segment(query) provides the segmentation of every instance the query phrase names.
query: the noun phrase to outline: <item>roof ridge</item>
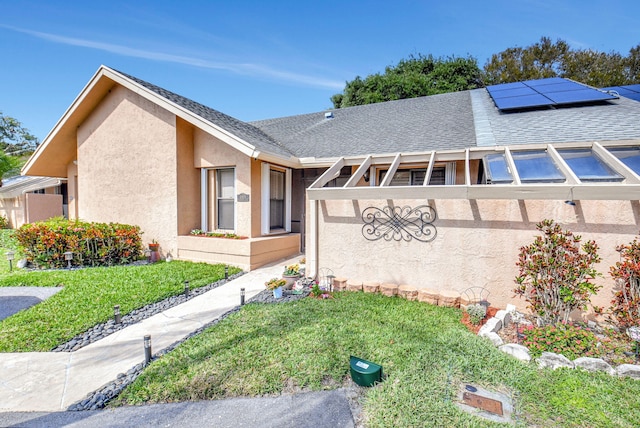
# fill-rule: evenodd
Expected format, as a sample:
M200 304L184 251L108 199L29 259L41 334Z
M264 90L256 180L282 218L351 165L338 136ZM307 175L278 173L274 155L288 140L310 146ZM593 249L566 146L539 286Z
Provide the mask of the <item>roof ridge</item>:
M261 139L272 146L276 146L290 156L294 156L294 153L285 145L275 139L275 138L253 124L241 120L186 97L116 69L110 68L113 71L141 85L167 100L184 108L204 119L214 124L243 138L249 143L253 144L255 138ZM238 135L240 130L243 135Z

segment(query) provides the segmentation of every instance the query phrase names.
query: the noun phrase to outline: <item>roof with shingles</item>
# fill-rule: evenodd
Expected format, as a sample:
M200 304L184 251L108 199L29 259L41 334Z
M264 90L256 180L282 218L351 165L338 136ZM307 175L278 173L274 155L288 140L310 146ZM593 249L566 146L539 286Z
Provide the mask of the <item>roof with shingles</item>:
M251 122L244 122L201 104L125 73L116 71L124 76L251 144L260 150L284 157L312 158L316 159L376 154L424 152L434 150L449 150L492 145L503 146L527 144L624 140L640 139L640 103L624 98L590 105L570 106L559 108L534 109L507 113L498 110L485 88L331 110L332 118L324 116L327 111Z
M175 104L186 109L204 119L237 136L260 150L264 150L274 154L289 157L294 154L286 147L280 144L271 136L267 134L257 127L199 103L155 85L140 79L117 70L112 70L133 81L141 85Z
M486 90L482 89L472 90L474 97L480 101L475 109L481 108L487 119L496 145L503 146L526 144L627 140L640 138L640 103L626 98L588 105L577 105L558 108L535 109L509 113L503 113L498 110ZM475 111L476 117L481 112ZM483 145L479 138L478 145Z
M325 119L325 112L316 113L252 122L257 127L291 149L299 157L314 157L318 158L363 155L374 153L419 152L434 150L457 149L475 145L474 124L469 91L392 101L332 110L333 118Z

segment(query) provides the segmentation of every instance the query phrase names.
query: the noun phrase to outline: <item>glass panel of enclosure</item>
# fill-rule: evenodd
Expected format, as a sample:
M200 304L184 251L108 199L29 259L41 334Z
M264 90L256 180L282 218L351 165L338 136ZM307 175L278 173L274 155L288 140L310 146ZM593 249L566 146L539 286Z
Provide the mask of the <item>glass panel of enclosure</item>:
M492 154L484 157L484 165L488 184L512 183L513 179L511 172L507 164L506 159L504 154Z
M637 174L640 175L640 147L625 147L621 148L607 148L608 151L615 156L629 168Z
M564 182L565 178L556 165L548 153L543 150L538 151L530 151L512 152L512 157L519 176L522 183L549 182Z
M604 181L608 182L615 181L621 181L625 178L609 167L598 157L593 153L591 149L564 149L557 151L567 164L581 181L590 182L599 182Z

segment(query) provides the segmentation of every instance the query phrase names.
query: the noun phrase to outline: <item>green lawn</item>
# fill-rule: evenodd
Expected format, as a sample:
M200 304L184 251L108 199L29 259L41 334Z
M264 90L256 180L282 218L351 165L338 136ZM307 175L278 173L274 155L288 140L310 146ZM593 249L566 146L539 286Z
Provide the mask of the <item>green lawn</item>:
M14 270L10 274L8 264L0 266L0 287L19 286L64 287L61 291L43 302L0 322L0 352L48 351L96 325L112 318L114 305L120 305L123 316L133 310L183 292L185 280L189 280L191 289L207 285L224 277L224 266L174 261L170 263L163 262L150 265L90 268L77 270L39 271ZM239 269L231 268L229 274L237 273ZM7 257L0 253L0 260Z
M401 299L362 293L340 293L332 300L304 299L296 302L274 305L251 304L154 362L119 398L116 404L133 404L275 394L294 388L314 390L339 387L349 375L348 361L351 354L382 364L387 377L384 382L366 391L364 410L367 427L486 426L495 425L460 411L454 404L459 387L469 382L510 394L515 400L515 419L520 426L605 427L640 426L640 407L636 404L640 391L640 382L629 379L618 379L604 374L567 370L538 370L534 364L525 364L499 351L487 341L468 332L459 322L460 311Z
M514 420L518 426L597 427L640 426L640 406L636 405L640 392L640 381L575 370L540 370L533 364L525 364L499 351L487 341L469 332L460 323L460 310L364 293L337 293L334 299L320 300L310 298L276 305L250 304L152 363L114 404L134 404L277 394L286 391L338 388L349 378L349 356L354 355L382 364L386 378L381 384L364 390L363 412L367 427L487 426L496 425L460 411L454 403L461 386L471 383L512 395L515 406ZM224 275L222 266L183 262L159 263L151 265L60 271L9 271L4 254L0 249L0 286L64 286L63 290L42 303L0 322L0 352L46 351L101 322L112 318L114 304L120 304L123 313L181 292L186 279L193 289L215 281Z

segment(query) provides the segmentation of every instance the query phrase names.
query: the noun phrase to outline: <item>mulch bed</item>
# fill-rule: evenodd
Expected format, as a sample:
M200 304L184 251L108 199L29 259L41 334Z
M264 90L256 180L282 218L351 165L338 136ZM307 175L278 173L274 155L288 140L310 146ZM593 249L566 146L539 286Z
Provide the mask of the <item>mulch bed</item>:
M499 309L494 307L489 306L487 310L485 318L477 325L471 323L469 315L465 310L462 316L461 321L469 330L475 334L477 334L480 328L491 318L497 313Z

